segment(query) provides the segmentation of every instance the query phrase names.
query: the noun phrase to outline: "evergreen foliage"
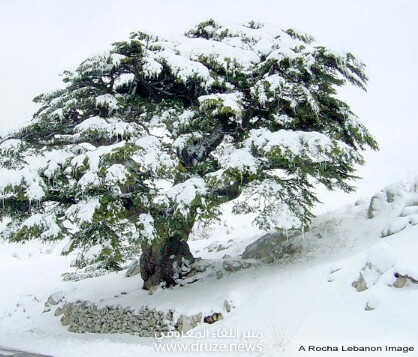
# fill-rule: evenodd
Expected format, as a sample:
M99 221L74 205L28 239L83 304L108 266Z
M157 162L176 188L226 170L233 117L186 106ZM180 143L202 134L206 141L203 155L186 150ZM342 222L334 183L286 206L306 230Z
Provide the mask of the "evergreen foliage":
M158 244L172 237L186 241L196 220L217 219L221 203L236 200L235 212L259 212L255 222L263 229L291 229L308 225L316 202L315 185L320 182L329 189L353 190L355 164L363 164L362 150L368 147L377 150L377 144L346 103L336 97L337 88L348 82L363 89L366 85L365 66L350 53L338 53L317 44L311 36L254 22L239 26L223 26L212 19L196 26L177 41L169 41L141 32L133 33L128 41L113 44L110 50L86 59L75 71L62 73L65 88L35 97L41 108L26 127L3 138L0 147L0 192L3 202L0 216L13 218L3 232L3 236L13 241L34 239L69 239L65 252L79 251L75 264L80 268L93 263L107 269L118 269L123 261L138 254L140 246Z

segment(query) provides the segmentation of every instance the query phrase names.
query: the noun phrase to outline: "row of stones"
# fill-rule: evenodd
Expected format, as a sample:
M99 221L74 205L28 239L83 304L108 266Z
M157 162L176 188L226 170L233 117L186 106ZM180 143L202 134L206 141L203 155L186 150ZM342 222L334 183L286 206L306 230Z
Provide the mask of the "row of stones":
M63 314L60 322L65 326L69 326L69 331L73 332L84 333L88 332L93 333L128 333L138 335L142 337L151 337L161 333L170 331L175 329L174 324L173 311L164 312L151 309L147 306L143 307L136 312L129 308L107 306L103 308L99 308L93 304L85 301L77 301L74 303L68 303L63 306L57 308L55 315Z

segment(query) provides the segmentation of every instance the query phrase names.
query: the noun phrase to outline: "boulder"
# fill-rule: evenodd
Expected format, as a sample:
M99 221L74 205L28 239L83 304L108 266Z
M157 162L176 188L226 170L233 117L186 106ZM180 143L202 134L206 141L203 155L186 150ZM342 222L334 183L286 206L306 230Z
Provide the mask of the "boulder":
M383 274L394 266L396 262L396 258L393 252L391 247L385 243L380 244L376 245L370 249L366 257L363 267L360 272L358 279L351 284L359 293L375 285Z
M285 233L278 232L270 233L266 234L252 243L247 246L244 251L242 255L242 259L258 259L263 261L267 263L270 263L276 260L295 253L301 249L294 243L289 241L289 239L297 235L297 231L289 231L287 236Z
M396 272L394 275L396 279L396 280L393 285L393 286L397 288L402 288L406 286L408 282L411 282L415 284L418 284L418 280L408 275L403 275Z
M204 323L212 324L223 319L223 317L222 313L216 313L216 312L211 315L204 317Z
M216 250L216 252L217 252L228 249L230 246L231 245L225 246L223 244L219 244L219 245Z
M402 288L406 285L407 281L407 278L404 276L398 276L397 275L396 280L393 285L396 288Z
M398 217L394 219L389 223L388 223L382 231L381 233L381 237L384 238L391 235L395 234L406 228L410 223L410 217Z
M46 304L51 305L56 305L63 300L64 296L62 291L59 291L49 296L47 300Z
M364 291L368 289L368 286L366 281L362 272L360 272L359 278L351 284L358 292L360 292Z
M185 315L181 315L178 320L176 324L176 327L177 331L182 332L186 332L194 328L199 325L202 319L202 313L197 314L189 316Z
M236 272L241 270L251 268L255 266L257 266L256 262L252 262L239 260L224 260L222 264L222 268L226 271L232 273L232 272Z
M71 324L72 322L72 316L74 307L73 304L69 303L70 304L66 304L63 308L63 311L60 312L61 315L63 312L63 315L60 320L62 325L65 326L67 326Z
M133 261L128 267L125 274L126 277L131 277L136 275L140 273L140 263L138 258L137 260Z
M51 305L57 305L64 300L64 296L61 290L49 296L45 304L44 312L48 312L51 311Z
M227 300L225 300L224 303L224 311L228 312L227 313L231 312L232 308L232 307L229 301Z

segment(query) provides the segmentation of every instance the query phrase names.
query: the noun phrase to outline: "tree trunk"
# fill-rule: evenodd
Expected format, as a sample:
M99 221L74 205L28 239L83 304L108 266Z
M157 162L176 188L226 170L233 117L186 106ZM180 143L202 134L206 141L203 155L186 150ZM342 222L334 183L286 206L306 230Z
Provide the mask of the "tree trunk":
M176 285L176 280L187 274L194 259L187 242L183 241L176 237L172 237L160 244L154 244L142 247L142 254L140 258L140 268L141 276L144 282L142 289L149 290L163 282L166 287L168 287Z

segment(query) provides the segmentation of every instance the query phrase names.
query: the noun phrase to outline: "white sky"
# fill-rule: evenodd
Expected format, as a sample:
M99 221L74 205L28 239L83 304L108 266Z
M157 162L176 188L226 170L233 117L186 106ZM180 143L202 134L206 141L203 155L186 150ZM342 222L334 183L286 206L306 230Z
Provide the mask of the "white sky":
M66 69L72 70L84 59L93 53L108 48L112 42L127 39L131 31L142 30L162 34L179 34L201 21L211 18L224 22L240 22L251 20L276 24L284 28L294 28L313 35L319 43L335 48L350 51L366 63L368 75L370 79L367 94L358 89L347 88L343 93L344 97L377 139L381 147L380 152L369 152L365 154L367 162L357 173L364 178L357 182L358 191L352 198L337 192L320 194L325 204L318 212L348 203L359 197L372 195L385 185L418 174L418 123L416 111L418 88L417 60L418 56L418 23L416 19L418 11L418 1L414 0L232 0L191 1L183 0L0 0L0 39L1 43L0 66L0 133L5 131L30 119L37 108L32 102L34 95L61 87L59 74Z

